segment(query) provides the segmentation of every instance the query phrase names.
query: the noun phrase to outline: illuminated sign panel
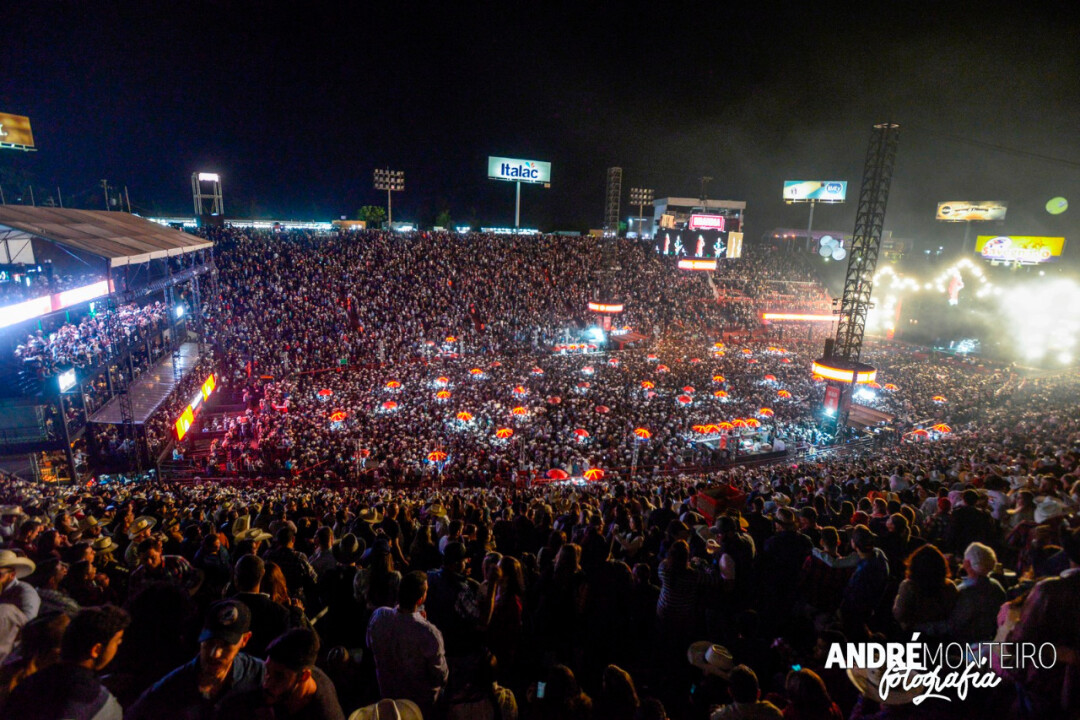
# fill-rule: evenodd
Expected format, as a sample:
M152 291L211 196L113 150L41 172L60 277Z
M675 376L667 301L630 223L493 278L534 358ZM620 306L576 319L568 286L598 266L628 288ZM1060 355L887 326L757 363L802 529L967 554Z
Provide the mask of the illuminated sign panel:
M1030 264L1047 262L1061 256L1065 243L1065 237L1009 236L977 236L975 250L986 260Z
M0 328L11 326L49 313L52 309L52 304L50 296L45 296L3 307L0 312Z
M864 371L860 371L856 373L848 369L831 367L815 361L812 366L812 372L825 378L845 383L852 383L854 378L854 382L858 384L863 384L873 382L876 378L876 369Z
M728 234L728 243L726 251L726 258L731 259L736 259L741 258L743 245L743 232L732 232Z
M724 231L725 227L726 217L717 215L692 214L689 219L688 228L692 230L699 229L707 229Z
M678 269L701 271L714 271L717 267L717 261L714 259L709 260L695 259L682 259L678 261Z
M489 156L488 161L488 175L489 179L542 184L550 183L551 171L551 163L541 161Z
M211 374L202 385L201 389L202 397L208 400L210 396L216 388L216 383L215 376Z
M69 307L87 301L102 297L109 293L109 285L108 281L101 281L88 285L59 293L55 297L53 310L57 310Z
M840 398L840 389L835 386L831 385L826 388L824 400L824 408L827 415L834 416L838 410Z
M30 150L36 149L31 129L29 117L4 113L0 113L0 146L11 146L17 149Z
M624 308L624 304L609 304L593 302L588 302L588 309L591 311L601 313L608 313L613 314L622 312Z
M194 414L192 409L189 405L184 411L180 418L176 421L175 426L178 440L182 440L187 433L194 421Z
M809 314L787 313L773 313L767 312L762 315L762 320L773 321L794 321L817 322L833 322L838 320L838 316L830 314Z
M786 202L806 202L813 201L827 203L840 203L846 200L847 181L784 181L783 197Z
M64 393L76 384L76 373L73 368L62 373L58 376L59 392Z
M972 202L960 201L940 202L937 207L936 219L940 221L951 222L984 221L1004 221L1008 203L999 201Z

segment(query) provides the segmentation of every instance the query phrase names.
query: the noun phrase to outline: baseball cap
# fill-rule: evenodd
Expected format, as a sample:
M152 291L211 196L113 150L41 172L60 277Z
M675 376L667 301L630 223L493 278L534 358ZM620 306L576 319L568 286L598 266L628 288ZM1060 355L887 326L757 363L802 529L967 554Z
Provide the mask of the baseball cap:
M202 631L199 637L200 643L213 639L220 639L232 645L238 643L243 635L250 630L251 614L247 606L241 602L229 599L216 602L209 607Z

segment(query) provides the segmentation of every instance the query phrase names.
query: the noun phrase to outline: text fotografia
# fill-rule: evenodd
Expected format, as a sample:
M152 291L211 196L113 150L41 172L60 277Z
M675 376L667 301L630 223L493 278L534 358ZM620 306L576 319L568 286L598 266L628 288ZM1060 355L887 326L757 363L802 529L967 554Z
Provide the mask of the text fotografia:
M867 679L877 683L878 693L884 701L892 691L905 694L922 693L913 697L912 702L917 705L930 698L951 701L950 692L959 700L965 700L970 689L996 688L1002 681L1004 672L1034 669L1049 669L1055 666L1058 658L1056 647L1051 643L1021 643L999 642L930 644L917 642L920 633L915 633L909 643L836 643L830 648L825 665L826 669L838 668L866 672Z

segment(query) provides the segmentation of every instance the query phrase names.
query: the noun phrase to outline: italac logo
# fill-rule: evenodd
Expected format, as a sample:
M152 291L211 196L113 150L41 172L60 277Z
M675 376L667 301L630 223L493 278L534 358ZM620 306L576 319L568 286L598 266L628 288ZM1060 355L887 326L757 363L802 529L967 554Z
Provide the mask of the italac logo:
M827 669L838 668L847 670L849 676L866 694L883 703L911 702L916 706L929 699L966 701L970 689L989 689L999 686L1007 672L1034 669L1051 669L1057 662L1057 651L1053 644L995 642L934 644L918 642L919 633L914 633L911 642L861 643L835 643L830 648L825 665Z
M514 164L504 162L500 166L500 175L506 177L536 179L539 177L539 170L535 163L531 162L526 162L514 165Z

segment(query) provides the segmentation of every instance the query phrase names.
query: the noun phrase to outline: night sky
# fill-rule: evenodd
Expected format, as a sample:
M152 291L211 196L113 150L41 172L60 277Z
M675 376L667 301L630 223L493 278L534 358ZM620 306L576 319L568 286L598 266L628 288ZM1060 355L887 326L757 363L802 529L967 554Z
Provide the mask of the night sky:
M963 228L933 221L937 200L1006 200L1009 219L992 231L1069 236L1068 256L1080 254L1080 23L1073 3L801 2L698 5L611 3L608 15L588 3L502 3L8 2L0 18L0 110L30 116L39 153L0 155L0 177L9 200L20 184L32 180L39 198L59 185L69 206L101 208L100 178L129 189L133 206L145 213L191 214L190 173L200 169L222 173L227 215L329 220L386 199L371 187L374 166L405 170L407 190L395 197L395 217L429 223L444 209L459 223L510 224L513 218L513 185L486 180L486 156L499 155L552 161L553 188L524 187L522 224L553 230L601 226L606 167L623 166L625 187L652 186L658 195L698 195L700 175L713 176L708 196L747 201L750 238L777 226L804 227L806 207L785 207L780 198L784 179L849 180L849 203L820 209L815 227L851 232L870 127L879 120L899 122L902 134L886 229L927 244L959 243ZM1043 205L1060 194L1075 206L1062 216L1048 216Z

